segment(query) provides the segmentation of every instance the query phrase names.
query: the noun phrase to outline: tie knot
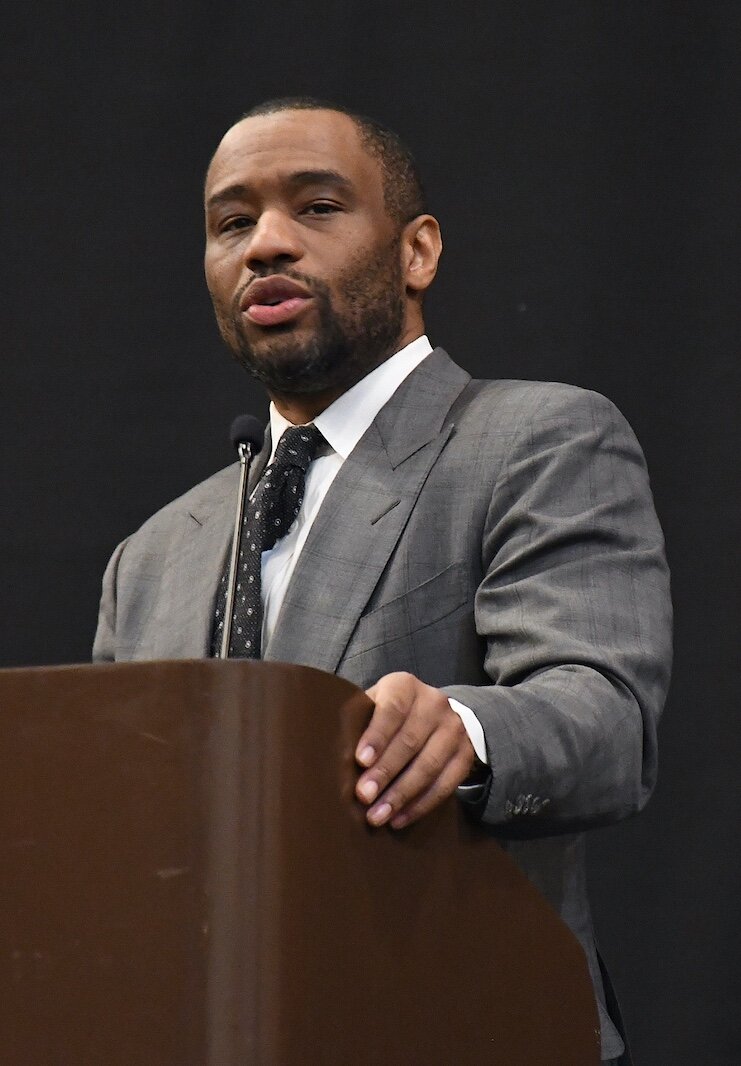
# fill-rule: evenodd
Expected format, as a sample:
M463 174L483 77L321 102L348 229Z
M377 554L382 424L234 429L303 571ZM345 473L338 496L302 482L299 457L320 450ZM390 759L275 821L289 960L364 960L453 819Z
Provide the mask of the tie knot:
M321 433L314 425L293 426L286 429L281 437L276 449L273 464L276 468L298 467L305 472L315 457L318 450L324 439Z

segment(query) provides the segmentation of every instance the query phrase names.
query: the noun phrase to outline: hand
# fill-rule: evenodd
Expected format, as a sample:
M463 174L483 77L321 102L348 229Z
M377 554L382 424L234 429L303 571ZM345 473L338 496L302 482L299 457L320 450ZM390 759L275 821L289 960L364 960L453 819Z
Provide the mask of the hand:
M392 673L383 677L366 692L376 705L372 718L356 748L356 759L366 770L359 778L356 788L357 797L368 806L367 819L374 827L389 823L394 828L401 828L415 821L445 800L469 775L475 759L474 749L459 716L452 710L445 694L407 673Z

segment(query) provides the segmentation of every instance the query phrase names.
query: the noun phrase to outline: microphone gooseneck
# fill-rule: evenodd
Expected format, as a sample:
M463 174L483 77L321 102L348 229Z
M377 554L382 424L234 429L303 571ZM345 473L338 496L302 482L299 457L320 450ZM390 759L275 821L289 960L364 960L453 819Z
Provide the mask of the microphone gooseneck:
M248 478L252 458L261 450L264 438L263 426L254 415L240 415L233 422L230 428L230 440L239 453L240 475L230 561L223 630L219 658L224 659L228 658L231 638L238 563L244 516Z

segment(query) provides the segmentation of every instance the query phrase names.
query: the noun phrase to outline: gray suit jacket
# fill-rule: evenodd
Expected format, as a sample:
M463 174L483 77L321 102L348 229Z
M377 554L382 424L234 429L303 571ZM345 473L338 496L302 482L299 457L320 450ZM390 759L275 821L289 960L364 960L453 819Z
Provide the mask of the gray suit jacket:
M666 692L671 654L668 574L642 453L628 425L609 400L571 386L513 381L473 381L438 348L409 376L379 414L331 485L295 569L265 658L316 666L368 687L386 673L405 669L473 708L483 725L493 773L480 816L572 928L587 954L603 1021L603 1057L619 1056L623 1045L607 1015L586 894L582 829L618 820L643 808L656 776L656 725ZM215 475L160 511L117 549L106 571L94 656L98 661L201 657L208 654L216 590L231 538L237 465ZM253 471L253 483L266 463L267 445Z

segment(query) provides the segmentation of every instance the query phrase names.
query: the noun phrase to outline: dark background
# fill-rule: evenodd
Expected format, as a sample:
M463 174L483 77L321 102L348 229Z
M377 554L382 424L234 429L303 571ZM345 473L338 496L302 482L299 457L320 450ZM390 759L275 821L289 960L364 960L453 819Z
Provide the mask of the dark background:
M640 820L592 834L592 881L599 937L621 994L639 1066L741 1063L739 992L739 764L737 615L739 521L734 502L739 450L736 355L741 323L738 260L739 4L584 2L394 3L149 3L14 5L4 16L2 116L3 363L0 432L3 513L0 582L3 596L1 666L86 660L92 640L101 572L114 545L161 505L230 460L225 430L236 412L265 413L263 396L221 350L201 276L201 183L207 160L224 129L252 104L270 95L310 91L367 111L396 128L416 152L447 242L442 269L429 303L428 332L474 374L564 380L605 392L621 406L645 447L672 568L677 617L675 678L662 732L663 760L657 795Z

